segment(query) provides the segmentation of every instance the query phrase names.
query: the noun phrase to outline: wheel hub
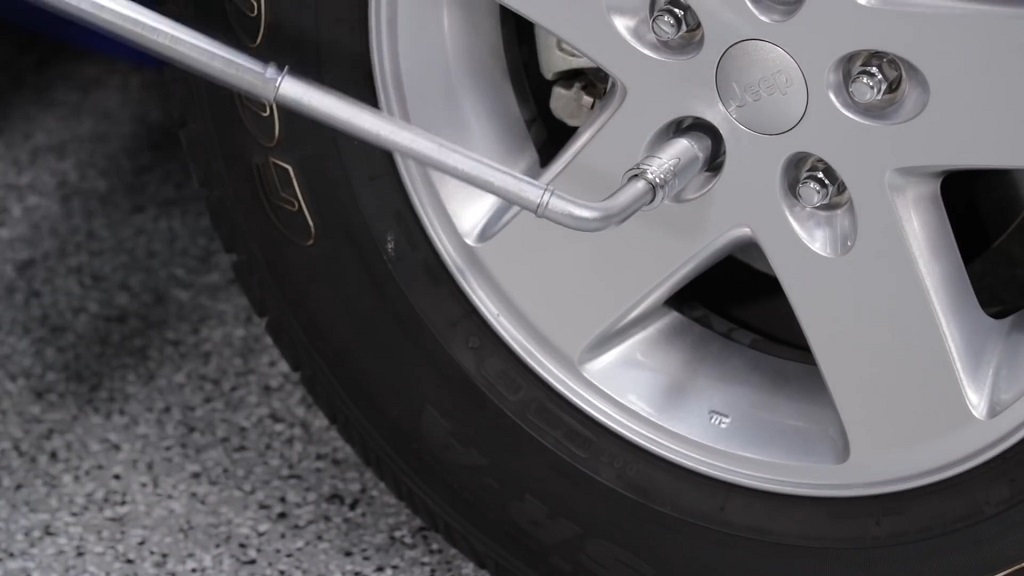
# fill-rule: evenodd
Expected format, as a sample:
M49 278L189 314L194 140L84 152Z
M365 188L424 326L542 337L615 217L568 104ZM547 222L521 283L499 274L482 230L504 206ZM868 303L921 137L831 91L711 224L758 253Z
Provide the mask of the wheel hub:
M735 121L745 128L762 135L777 135L787 132L799 124L805 113L808 101L807 85L802 71L797 63L786 51L772 43L760 40L748 40L736 44L725 51L718 64L716 79L718 93L723 105Z

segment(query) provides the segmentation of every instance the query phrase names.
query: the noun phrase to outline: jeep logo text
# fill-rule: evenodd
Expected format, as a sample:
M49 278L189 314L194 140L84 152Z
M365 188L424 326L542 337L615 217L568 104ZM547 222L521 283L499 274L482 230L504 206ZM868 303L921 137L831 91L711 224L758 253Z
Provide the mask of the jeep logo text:
M763 98L775 95L784 97L788 94L788 90L793 86L793 79L785 72L780 70L772 74L760 77L754 82L741 85L735 82L731 83L731 90L735 93L728 96L729 103L735 108L742 108L752 103L760 102Z

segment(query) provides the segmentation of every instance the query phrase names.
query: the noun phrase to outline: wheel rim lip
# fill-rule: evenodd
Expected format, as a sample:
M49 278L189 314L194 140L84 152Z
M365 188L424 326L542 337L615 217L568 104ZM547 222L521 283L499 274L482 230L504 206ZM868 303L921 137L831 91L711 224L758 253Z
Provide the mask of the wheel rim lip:
M485 274L474 274L466 263L468 250L458 229L452 225L446 208L429 173L413 162L396 156L396 163L415 209L429 237L454 278L477 309L507 344L542 378L589 415L634 443L671 461L709 476L747 487L792 495L823 497L867 496L896 492L936 482L959 474L994 456L1019 440L1024 430L1014 430L982 448L934 470L882 482L846 484L839 482L825 484L788 479L753 467L737 465L738 460L712 450L695 450L689 438L660 429L632 408L622 404L588 379L577 365L538 351L535 343L544 339L536 334L530 335L529 327L520 326L526 321L515 313L498 289L487 284L494 281ZM406 107L408 95L402 91L401 63L391 44L397 32L386 24L394 20L397 1L373 0L371 24L373 63L381 106L386 112L412 120ZM746 229L722 241L722 250L727 249L750 233ZM579 378L590 385L580 385Z

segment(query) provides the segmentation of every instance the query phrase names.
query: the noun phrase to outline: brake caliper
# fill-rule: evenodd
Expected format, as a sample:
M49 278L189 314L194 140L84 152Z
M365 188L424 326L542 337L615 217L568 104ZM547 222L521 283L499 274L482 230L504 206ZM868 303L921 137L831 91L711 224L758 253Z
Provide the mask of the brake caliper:
M581 127L587 122L602 99L607 95L611 79L607 74L568 43L537 26L535 34L540 70L544 77L553 83L549 105L553 115L559 120L572 127Z

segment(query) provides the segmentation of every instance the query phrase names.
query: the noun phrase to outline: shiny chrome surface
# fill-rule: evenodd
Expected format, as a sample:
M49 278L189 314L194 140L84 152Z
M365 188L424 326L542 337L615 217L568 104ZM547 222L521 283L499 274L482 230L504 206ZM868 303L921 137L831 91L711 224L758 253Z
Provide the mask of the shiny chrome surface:
M877 69L865 69L856 73L851 80L851 83L848 89L852 98L857 102L862 104L874 101L880 99L885 93L888 87L888 83L884 77L879 73Z
M664 42L669 42L677 39L682 36L696 32L700 27L700 21L692 7L686 2L682 0L668 0L655 11L651 21L651 30L657 40Z
M783 207L796 234L807 246L819 254L833 258L847 255L853 249L857 239L859 226L852 195L841 177L829 163L820 157L812 154L799 153L790 157L784 164L783 189Z
M932 483L970 469L1012 445L1024 435L1024 362L1017 361L1024 321L988 319L977 305L940 203L941 174L966 167L1024 167L1024 108L1006 104L1020 82L1006 73L1024 57L1024 7L954 0L878 0L880 8L856 2L696 2L702 25L701 41L686 52L669 50L650 30L652 3L618 0L580 3L543 0L502 0L503 4L558 36L615 78L615 90L550 168L535 171L539 178L591 196L621 168L659 144L673 118L698 118L719 129L727 153L724 166L674 204L673 199L602 235L582 235L511 215L486 238L462 233L490 221L415 163L396 158L422 222L455 277L482 315L535 372L581 409L634 443L683 466L736 484L783 493L834 497L887 493ZM496 5L478 0L375 0L373 51L380 98L387 110L512 163L533 153L518 137L514 104L489 117L479 114L478 97L494 102L509 87L503 75L463 58L470 52L489 62L501 61ZM781 283L812 347L818 370L757 353L758 338L742 333L743 345L723 338L663 306L668 297L726 254L750 252L752 246ZM713 80L728 49L760 35L785 51L808 78L803 119L789 117L790 130L766 138L733 119ZM907 90L896 105L880 111L853 101L848 92L851 58L884 46L905 65ZM825 159L843 178L846 191L825 208L806 208L793 194L814 159ZM923 2L936 10L901 10Z
M848 90L854 101L860 104L868 104L897 94L903 74L902 68L897 60L890 55L882 53L871 53L863 58L853 71Z
M663 8L657 12L652 20L652 31L657 39L664 41L673 40L681 34L684 29L684 14L680 11L669 8Z
M623 175L623 183L635 178L646 181L654 188L656 198L651 205L656 208L665 198L678 198L697 177L707 170L713 159L711 156L714 145L711 138L698 132L686 133L671 138L657 148L651 155L647 156Z
M889 126L910 122L926 111L931 97L931 85L925 73L906 56L868 50L859 50L840 56L828 69L826 79L829 94L834 104L847 115L865 124Z
M700 53L705 39L704 29L696 13L685 0L655 0L639 2L635 0L601 0L594 5L599 8L603 2L608 18L617 31L617 38L611 37L607 40L616 42L623 37L636 48L648 55L669 60L683 60L692 58ZM656 12L667 6L673 18L682 21L679 32L669 38L664 32L652 30L652 25Z
M806 175L803 180L799 183L796 194L799 201L805 206L811 208L816 208L828 203L831 198L833 188L829 182L817 174Z
M844 198L842 189L843 185L835 171L822 160L815 158L803 171L800 177L795 192L796 199L807 208L818 208L828 205L838 205Z

